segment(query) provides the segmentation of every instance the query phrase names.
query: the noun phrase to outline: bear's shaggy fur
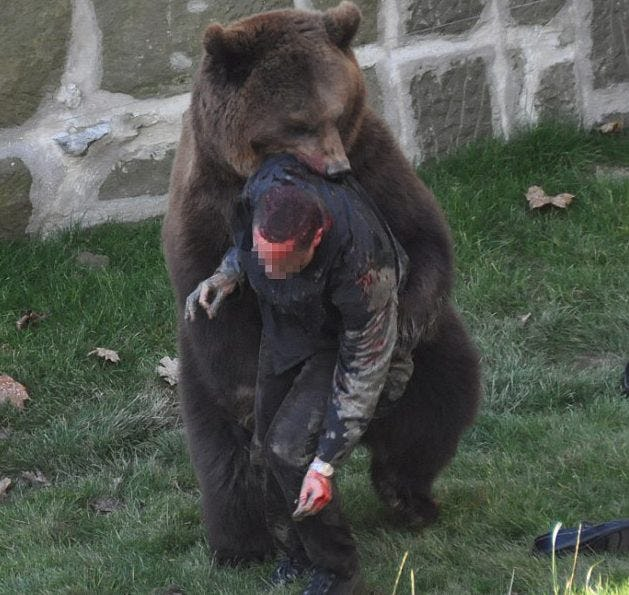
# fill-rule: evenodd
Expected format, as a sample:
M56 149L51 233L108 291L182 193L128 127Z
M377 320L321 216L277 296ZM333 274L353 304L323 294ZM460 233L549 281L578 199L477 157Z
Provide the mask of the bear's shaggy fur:
M184 116L182 135L171 177L170 202L163 230L165 254L178 305L181 372L179 389L189 449L202 494L209 543L221 562L261 558L272 550L261 507L260 487L249 459L253 401L261 324L254 294L249 287L228 299L212 322L202 315L193 324L183 321L184 298L214 271L230 244L229 223L231 210L248 177L268 154L290 152L322 174L340 172L349 166L383 213L411 260L409 281L400 301L400 333L421 337L415 353L415 372L402 399L389 416L373 420L363 440L372 452L372 480L382 500L409 522L432 521L438 513L430 491L435 477L453 457L463 430L472 422L479 404L479 358L449 298L453 275L451 239L443 216L433 197L404 158L385 124L365 103L365 86L361 72L349 45L360 23L360 13L353 3L345 2L325 12L289 10L259 14L227 26L209 25L204 38L204 56L195 79L190 107Z

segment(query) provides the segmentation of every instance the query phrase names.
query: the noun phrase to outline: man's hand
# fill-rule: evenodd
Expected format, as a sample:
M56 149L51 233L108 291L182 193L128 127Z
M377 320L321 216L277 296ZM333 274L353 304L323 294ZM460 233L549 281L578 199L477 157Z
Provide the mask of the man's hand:
M216 272L215 274L201 282L193 292L187 297L184 312L185 320L190 321L194 321L197 308L200 305L206 312L209 319L214 319L220 306L226 297L233 292L238 283L239 279L221 272ZM215 297L210 301L212 294Z
M321 511L332 499L332 485L331 478L327 477L316 471L309 469L303 481L299 498L298 505L292 515L293 520L298 521L308 516L314 515Z

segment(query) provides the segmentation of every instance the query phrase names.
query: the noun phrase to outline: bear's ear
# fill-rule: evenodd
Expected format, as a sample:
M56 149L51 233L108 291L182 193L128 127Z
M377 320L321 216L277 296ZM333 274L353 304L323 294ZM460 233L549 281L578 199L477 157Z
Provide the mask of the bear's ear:
M342 49L348 48L358 29L361 19L361 13L359 9L353 2L343 1L336 7L328 10L324 13L323 17L326 30L331 40Z
M250 71L253 52L251 44L252 40L245 30L223 28L220 24L212 24L207 27L204 36L203 42L206 52L212 57L212 64L223 68L230 78L243 78Z

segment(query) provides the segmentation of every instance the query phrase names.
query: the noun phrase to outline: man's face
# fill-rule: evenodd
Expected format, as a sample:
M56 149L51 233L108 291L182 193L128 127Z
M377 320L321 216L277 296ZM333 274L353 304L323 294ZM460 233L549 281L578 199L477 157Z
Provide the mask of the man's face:
M272 279L286 279L294 274L299 272L309 264L314 256L314 252L321 240L321 229L316 233L310 246L306 249L299 250L295 248L295 240L290 239L284 242L268 242L259 232L258 227L253 227L253 249L257 254L260 265L264 267L266 276Z

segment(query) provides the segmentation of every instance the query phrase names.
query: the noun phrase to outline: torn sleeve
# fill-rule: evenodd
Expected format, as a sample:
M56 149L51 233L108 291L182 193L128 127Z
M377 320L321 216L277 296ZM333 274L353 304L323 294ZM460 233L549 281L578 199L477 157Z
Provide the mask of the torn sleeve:
M378 283L363 291L363 300L352 304L351 300L341 299L341 314L344 321L355 322L361 318L361 311L365 314L363 323L359 326L345 324L340 339L340 347L333 379L332 394L326 415L324 431L319 440L317 454L320 459L333 465L344 459L356 445L366 429L373 415L386 379L397 338L397 294L394 274L385 274Z

